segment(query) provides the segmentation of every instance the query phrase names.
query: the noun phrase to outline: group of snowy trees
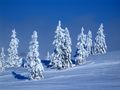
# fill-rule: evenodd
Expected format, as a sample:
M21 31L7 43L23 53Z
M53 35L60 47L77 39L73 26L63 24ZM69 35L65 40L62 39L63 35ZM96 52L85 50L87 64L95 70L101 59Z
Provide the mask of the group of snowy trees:
M43 66L42 65L41 61L39 57L39 51L38 53L39 45L39 44L37 40L38 36L36 31L34 31L32 37L31 36L32 40L30 42L29 51L26 57L26 66L29 72L29 79L39 79L43 78L43 74L42 74L44 70ZM3 71L6 69L4 68L15 67L20 67L22 64L22 57L19 56L18 51L19 44L19 40L20 39L16 38L16 34L15 30L16 29L12 30L11 41L10 41L8 50L8 54L7 58L5 58L4 49L3 47L0 55L0 70Z
M53 45L55 46L54 51L52 54L51 59L51 64L53 68L60 69L72 67L71 54L71 45L72 45L70 36L69 31L67 27L64 29L61 27L61 20L60 22L59 20L58 25L55 32L56 34L54 38L56 39L53 41Z
M82 64L86 62L86 58L90 55L93 54L94 55L98 54L102 54L106 53L107 45L106 47L105 36L103 32L104 32L103 24L101 24L98 30L97 35L93 44L92 36L92 32L89 30L87 35L85 34L84 33L84 29L82 26L81 32L78 36L78 40L77 38L78 41L76 46L77 48L75 56L75 61L77 66L78 65Z
M106 47L105 37L104 33L103 24L101 24L99 29L98 30L97 35L93 44L92 35L92 33L89 29L87 36L85 33L84 35L84 30L83 26L81 29L81 33L78 35L76 48L77 48L76 52L74 58L75 56L75 65L78 65L86 63L86 59L89 55L93 54L94 55L98 54L102 54L106 53L107 45ZM51 62L52 68L60 69L64 69L69 68L73 66L71 59L71 46L72 44L68 28L66 27L64 30L61 26L61 21L59 21L58 24L57 28L55 32L55 34L56 34L54 38L56 39L53 42L54 47L55 45L54 51L51 56Z
M63 28L62 29L61 22L62 21L59 21L55 32L54 42L53 40L54 50L53 52L50 56L49 51L46 58L50 60L50 65L53 67L50 67L58 70L65 69L72 67L73 67L72 58L71 60L71 56L72 48L71 50L72 43L69 31L67 27ZM106 53L107 46L106 45L104 31L103 24L101 24L98 30L97 35L93 44L92 35L92 33L89 29L87 36L85 33L84 35L84 30L83 26L81 29L81 33L78 35L76 48L77 48L75 55L75 65L80 65L86 63L86 58L90 55L102 54ZM43 78L44 78L43 71L44 73L44 68L41 62L40 56L39 53L39 47L38 36L36 31L34 31L31 37L31 40L29 44L29 52L27 53L26 58L24 63L26 68L28 69L29 73L29 78L33 80L33 79L37 80ZM18 50L19 44L19 40L16 36L16 33L14 28L12 31L11 39L9 45L8 51L8 55L5 55L4 50L4 48L1 49L0 60L0 70L3 71L6 69L4 68L15 67L19 67L21 66L23 62L22 57L19 56Z
M18 45L19 41L16 37L16 33L15 30L16 29L12 30L11 40L9 44L8 53L7 59L5 56L4 52L4 48L3 47L1 51L0 62L0 67L4 68L4 69L9 67L19 67L20 65L20 60L22 60L18 55ZM3 69L2 69L2 70L3 70Z

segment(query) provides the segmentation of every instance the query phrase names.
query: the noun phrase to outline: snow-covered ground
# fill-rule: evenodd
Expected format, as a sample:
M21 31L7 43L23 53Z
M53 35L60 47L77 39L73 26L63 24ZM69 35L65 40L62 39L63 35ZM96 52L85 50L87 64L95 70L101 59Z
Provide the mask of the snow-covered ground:
M58 71L47 69L46 70L44 74L45 76L45 78L41 80L37 81L30 81L25 77L23 77L27 75L27 70L26 70L22 68L16 68L8 69L4 72L0 73L0 90L120 90L120 51L115 51L117 52L110 52L104 55L102 55L92 56L87 59L87 64L69 69L65 70Z

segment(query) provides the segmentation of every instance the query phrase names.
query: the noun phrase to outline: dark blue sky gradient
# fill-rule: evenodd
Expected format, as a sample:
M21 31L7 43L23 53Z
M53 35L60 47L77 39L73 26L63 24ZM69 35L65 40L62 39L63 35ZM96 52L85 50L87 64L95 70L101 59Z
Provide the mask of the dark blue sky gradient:
M16 29L17 35L20 41L20 45L19 50L20 53L25 52L25 54L28 50L29 40L30 42L32 32L35 30L38 31L40 48L40 54L41 58L44 58L47 52L48 51L52 52L54 48L52 45L52 43L54 39L54 32L56 28L59 19L60 20L62 21L62 26L63 28L68 27L69 30L71 35L73 46L72 44L73 54L74 55L76 48L75 48L77 37L77 36L80 32L81 27L83 26L85 28L85 32L86 34L89 29L92 31L93 35L93 40L99 27L100 23L103 23L105 29L106 39L108 47L108 51L120 50L120 4L120 0L0 0L0 47L4 47L7 50L10 39L11 31L14 27Z

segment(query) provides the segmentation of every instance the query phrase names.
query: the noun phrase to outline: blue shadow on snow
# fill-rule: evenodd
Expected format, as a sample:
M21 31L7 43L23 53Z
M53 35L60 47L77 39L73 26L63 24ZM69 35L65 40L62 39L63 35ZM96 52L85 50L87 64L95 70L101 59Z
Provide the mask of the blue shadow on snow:
M26 80L27 79L28 81L29 78L24 76L20 74L18 74L13 71L12 74L14 77L15 78L21 80Z

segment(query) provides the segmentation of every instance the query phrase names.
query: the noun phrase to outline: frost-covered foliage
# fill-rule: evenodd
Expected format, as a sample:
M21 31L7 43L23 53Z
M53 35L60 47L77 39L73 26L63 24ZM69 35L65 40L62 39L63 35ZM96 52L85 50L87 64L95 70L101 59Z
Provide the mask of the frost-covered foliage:
M52 59L51 58L51 63L53 66L53 68L62 69L72 67L71 56L71 47L72 43L71 45L71 40L70 36L69 31L67 28L63 29L61 27L61 21L59 21L58 24L57 28L55 32L56 33L55 37L55 41L54 39L53 44L55 47L53 54L51 55Z
M89 29L88 34L86 40L86 48L88 55L88 56L92 54L92 33Z
M82 43L85 48L86 44L86 34L84 34L84 28L82 26L81 31L82 32L78 35L78 39L77 40Z
M4 49L3 47L0 55L0 71L4 71L5 69L5 56Z
M19 67L21 64L21 60L19 56L18 55L18 49L19 41L16 37L16 33L14 28L12 31L11 40L9 44L8 53L8 62L6 63L8 63L10 67L15 67L13 66Z
M57 53L55 52L57 51L54 51L51 56L51 60L50 65L52 65L52 68L57 69L62 69L62 57Z
M30 75L29 76L31 80L35 79L34 80L42 79L43 77L43 73L44 69L40 59L39 56L39 51L38 53L39 48L39 44L37 40L38 36L36 31L34 31L32 36L32 40L30 42L29 51L26 58L27 59L28 69Z
M64 32L63 34L64 30L64 29L61 28L61 21L59 21L58 24L57 28L55 32L56 34L54 38L56 39L53 41L53 44L55 47L54 51L52 55L51 66L52 64L53 68L60 69L62 69L62 63L63 59L62 61L63 55L63 53L62 48L64 44L63 45L64 40L63 42L64 38Z
M78 40L77 38L78 41L76 46L77 48L77 50L75 56L75 61L76 65L79 65L85 63L86 59L86 58L88 54L86 50L86 35L84 33L84 28L82 26L81 32L78 36Z
M63 53L63 68L67 68L72 67L71 54L71 50L72 52L71 47L72 43L71 40L68 28L65 28L64 35L64 44L62 49Z
M95 39L94 48L94 54L105 54L106 52L107 47L106 44L105 40L104 29L103 24L101 24L98 30L97 35Z

